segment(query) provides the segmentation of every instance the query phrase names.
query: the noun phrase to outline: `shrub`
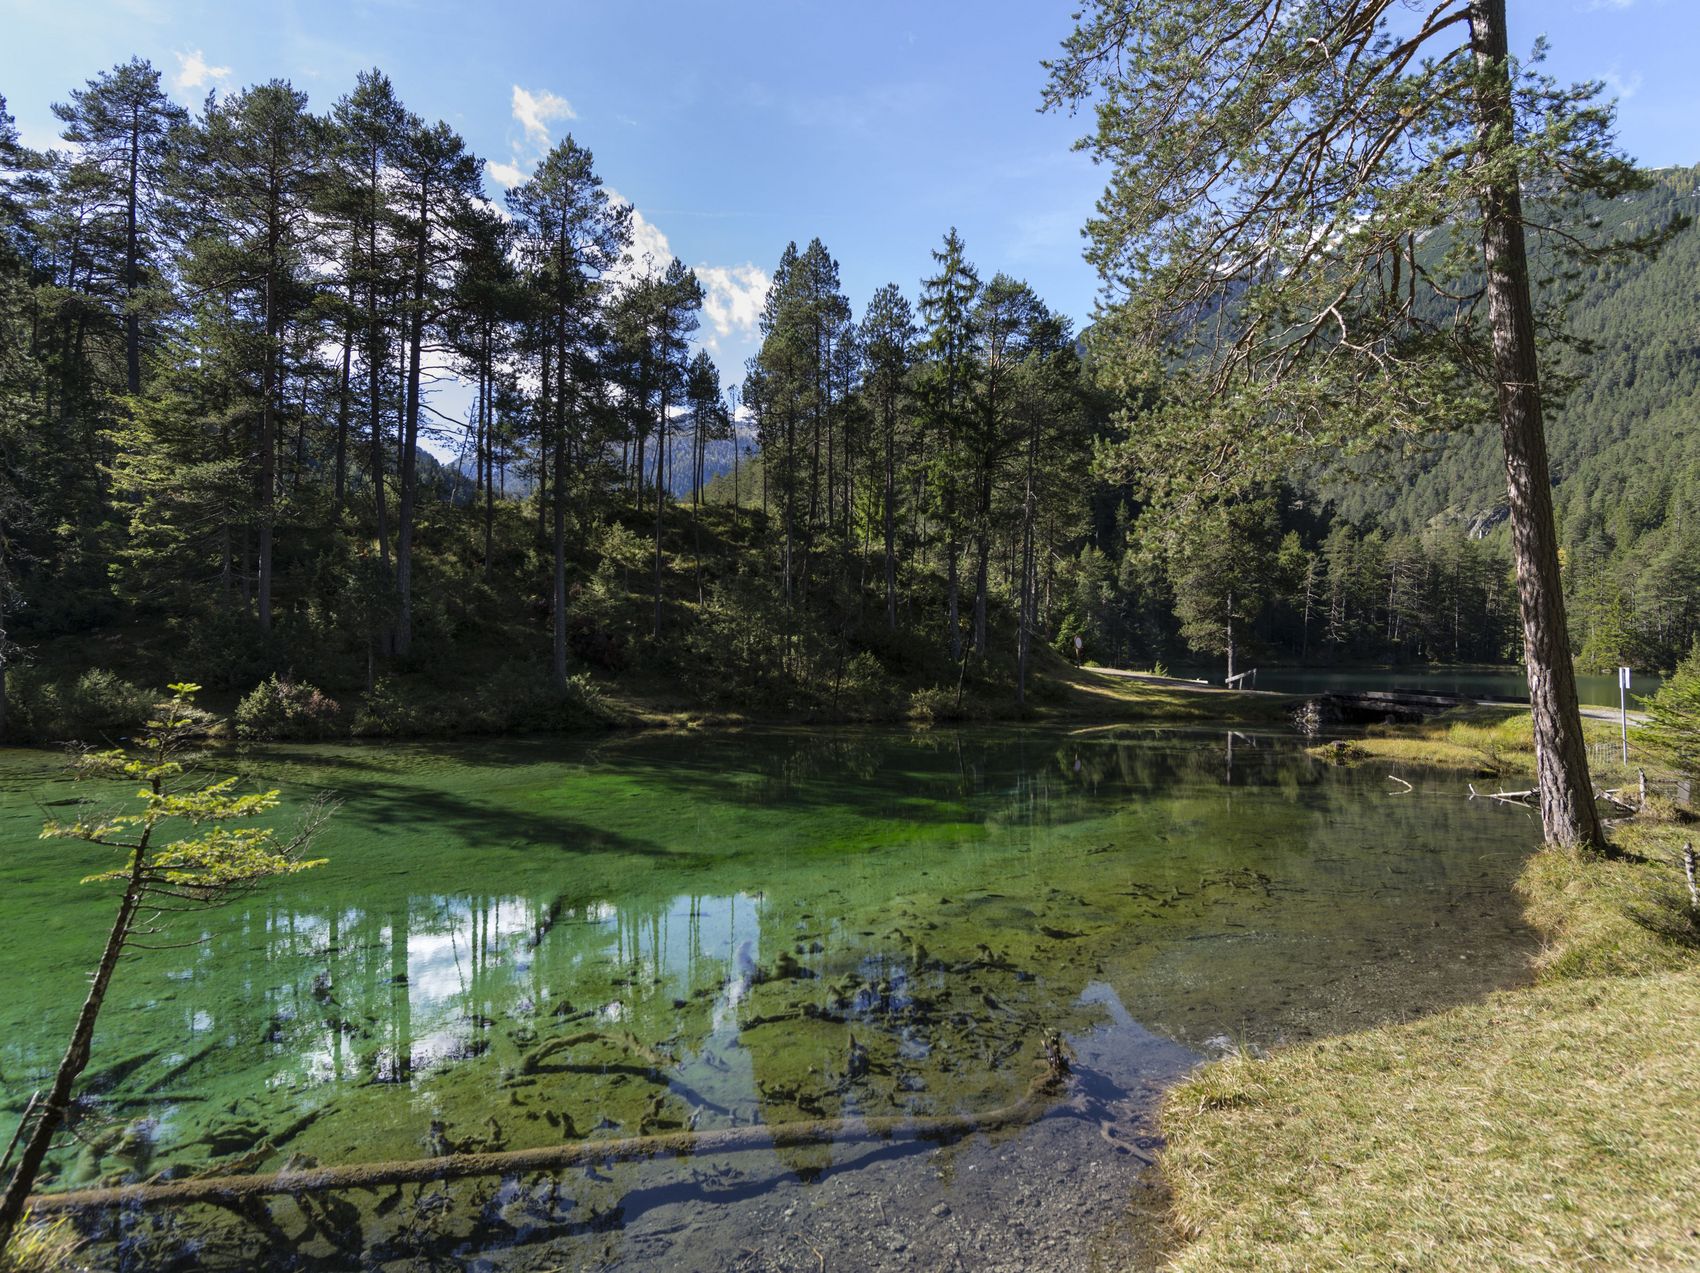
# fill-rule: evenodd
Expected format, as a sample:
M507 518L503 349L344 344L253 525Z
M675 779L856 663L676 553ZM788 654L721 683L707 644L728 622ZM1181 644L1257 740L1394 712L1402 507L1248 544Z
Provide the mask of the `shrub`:
M570 676L564 689L556 688L547 669L537 666L510 663L502 666L477 689L461 713L462 727L469 732L516 733L568 730L610 723L619 715L607 703L599 688L583 673Z
M352 729L357 736L400 736L418 732L424 715L420 708L393 678L384 677L378 679L371 690L366 694L353 722Z
M1700 773L1700 638L1696 638L1694 647L1656 694L1644 702L1650 718L1639 734L1641 744L1683 773L1692 774Z
M915 690L910 696L908 716L918 724L930 724L936 721L954 719L960 714L956 705L956 690L952 688L933 686Z
M133 731L149 717L155 695L105 669L90 669L69 683L48 680L33 669L17 669L8 675L8 695L15 718L12 727L18 735L37 741L57 741L110 739Z
M257 686L239 702L235 715L238 736L246 739L293 740L321 738L334 731L340 711L339 704L308 683L281 678L274 674Z
M386 678L377 682L354 719L353 732L362 736L410 736L464 734L544 733L618 723L622 716L590 678L582 673L570 677L564 690L556 688L546 666L512 663L503 665L474 690L466 693L445 693Z

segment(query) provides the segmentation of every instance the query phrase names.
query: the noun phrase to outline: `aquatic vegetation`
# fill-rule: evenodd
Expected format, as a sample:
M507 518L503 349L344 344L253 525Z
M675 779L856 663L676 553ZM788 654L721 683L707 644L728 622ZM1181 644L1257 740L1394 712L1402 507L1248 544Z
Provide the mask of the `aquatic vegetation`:
M1102 1023L1109 994L1159 1034L1205 1049L1224 1034L1264 1044L1462 999L1512 977L1527 948L1507 885L1532 834L1446 790L1388 800L1379 776L1319 765L1282 738L1132 729L1117 737L1026 732L785 731L447 745L282 747L223 753L220 766L272 775L292 804L334 789L344 803L316 846L330 863L221 914L201 946L154 955L96 1044L82 1146L53 1160L49 1189L557 1147L566 1142L836 1119L977 1116L1020 1100L1045 1033L1079 1040ZM636 1164L611 1166L603 1184L561 1192L494 1179L270 1207L273 1220L304 1251L505 1241L485 1207L498 1197L535 1211L537 1231L571 1233L647 1176ZM80 934L61 876L27 854L0 860L0 909L47 914L39 942L12 953L20 995L0 1008L0 1070L12 1119L49 1052ZM15 751L0 758L4 828L62 796L48 757ZM159 1249L230 1223L189 1207L159 1221ZM831 1144L779 1147L777 1162L807 1177L835 1160ZM273 1236L222 1236L234 1265Z

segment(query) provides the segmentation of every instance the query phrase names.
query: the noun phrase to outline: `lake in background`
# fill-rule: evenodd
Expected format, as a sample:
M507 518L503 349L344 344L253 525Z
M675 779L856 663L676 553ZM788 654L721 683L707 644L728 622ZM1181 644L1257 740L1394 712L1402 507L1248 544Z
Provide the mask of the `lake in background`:
M1298 694L1311 694L1335 691L1398 691L1527 701L1527 682L1522 667L1494 668L1415 665L1408 667L1324 668L1278 667L1258 668L1256 689ZM1615 675L1577 674L1578 697L1582 704L1616 708L1620 703ZM1663 678L1652 673L1633 673L1629 702L1631 710L1639 709L1639 698L1657 693ZM1221 666L1181 669L1173 675L1204 678L1219 684L1225 672Z

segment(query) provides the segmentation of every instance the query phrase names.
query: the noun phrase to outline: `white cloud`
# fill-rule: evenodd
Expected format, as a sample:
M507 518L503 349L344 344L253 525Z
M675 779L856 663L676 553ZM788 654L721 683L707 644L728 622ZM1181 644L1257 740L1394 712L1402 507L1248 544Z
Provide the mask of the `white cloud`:
M551 122L577 119L576 113L566 99L548 90L533 93L516 84L511 89L511 116L521 126L523 137L517 140L510 139L510 162L486 161L486 171L501 186L511 189L529 180L531 169L552 143Z
M202 50L198 48L188 53L174 52L180 68L173 82L177 89L186 91L203 87L212 81L222 81L230 77L233 69L227 66L213 66L208 64Z
M547 148L552 141L549 126L552 121L576 119L576 113L566 99L548 90L532 93L515 84L512 88L512 117L521 125L530 144L539 149Z
M695 271L704 288L704 312L717 336L726 337L736 333L746 340L754 336L771 282L769 275L754 263L730 267L699 265Z
M503 186L510 189L524 183L528 178L527 173L516 163L512 164L495 161L488 161L485 166L487 172Z
M1644 79L1638 72L1624 76L1615 66L1601 76L1612 97L1621 101L1626 101L1634 96L1642 85Z
M634 208L632 220L632 238L631 253L636 261L652 263L655 272L663 272L674 258L666 234L644 217L642 213Z
M663 273L674 258L667 235L651 222L627 199L610 186L605 188L612 203L632 208L632 240L628 252L631 259L631 265L611 272L616 282L622 284L634 278L655 276Z

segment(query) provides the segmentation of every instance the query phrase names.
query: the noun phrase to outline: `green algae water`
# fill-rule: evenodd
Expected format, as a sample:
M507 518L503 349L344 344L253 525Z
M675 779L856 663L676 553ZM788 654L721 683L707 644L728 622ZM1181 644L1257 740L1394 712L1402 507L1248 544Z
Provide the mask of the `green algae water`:
M1406 769L1410 793L1381 772L1325 767L1286 737L1147 731L911 733L842 730L228 751L206 763L281 787L291 811L331 792L341 805L312 852L331 862L218 910L171 918L119 972L102 1017L75 1140L53 1159L43 1191L189 1174L384 1161L796 1120L971 1113L1010 1104L1028 1088L1047 1032L1061 1034L1076 1058L1072 1094L1034 1127L944 1145L810 1145L275 1201L240 1218L205 1207L126 1209L90 1222L100 1258L119 1268L780 1268L851 1267L1091 1267L1155 1146L1148 1120L1155 1092L1202 1056L1416 1015L1517 979L1530 945L1508 885L1539 829L1518 811L1463 799L1456 778ZM76 880L109 864L92 847L34 839L42 820L102 794L70 784L51 753L0 751L0 939L8 991L0 1000L0 1140L57 1061L113 908L110 895Z

